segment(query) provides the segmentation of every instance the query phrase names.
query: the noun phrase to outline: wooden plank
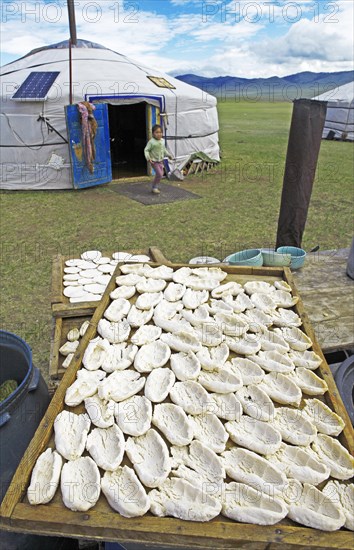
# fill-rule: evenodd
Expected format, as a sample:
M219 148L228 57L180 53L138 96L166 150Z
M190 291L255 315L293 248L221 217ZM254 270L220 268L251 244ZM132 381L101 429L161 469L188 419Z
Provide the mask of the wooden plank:
M149 254L153 261L159 264L162 264L167 265L171 263L164 255L160 249L156 247L153 246L149 248Z
M24 496L35 461L48 445L52 436L54 421L57 415L63 408L66 389L74 380L88 342L96 335L97 324L110 300L109 295L115 286L115 278L119 271L118 265L93 317L91 325L82 340L71 364L65 373L51 404L20 464L2 504L0 512L6 528L44 534L57 534L101 540L123 540L127 542L140 542L170 544L176 548L183 546L201 548L252 548L268 550L274 544L281 549L295 545L316 548L341 548L346 549L352 547L352 533L342 530L332 533L299 527L289 520L284 520L274 526L261 527L254 525L236 523L220 516L205 524L181 521L173 518L157 518L148 513L145 517L127 520L111 510L105 498L101 496L96 506L84 514L71 511L65 508L58 491L52 502L47 505L36 507L30 506ZM299 295L289 269L246 268L226 266L225 270L229 275L228 280L258 280L260 271L268 275L261 275L262 280L273 280L284 279L292 286L294 295ZM333 378L324 359L324 364L318 372L327 382L330 394L329 403L334 410L346 419L346 412L342 402L334 395ZM313 339L313 350L323 357L312 330L300 299L295 309L302 318L304 331ZM352 449L352 436L346 427L342 442ZM189 264L176 264L175 269Z
M53 318L51 322L54 322L54 329L51 341L50 353L49 368L49 376L54 379L58 379L58 372L59 350L62 331L62 318L56 318L58 319Z
M345 423L345 427L339 438L342 442L353 455L354 450L354 433L350 418L344 405L334 380L333 376L324 356L321 348L317 341L316 336L312 327L308 316L306 312L300 295L297 289L291 272L289 268L284 268L285 279L292 288L292 293L300 298L294 309L302 319L304 331L311 339L313 343L312 350L322 358L322 362L318 370L322 377L327 382L328 390L324 396L327 403L335 412L341 416Z
M126 519L115 512L114 516L114 526L112 522L112 514L109 510L101 512L92 509L85 513L74 512L59 506L54 507L42 506L36 508L36 524L42 533L42 526L48 530L46 534L64 534L63 528L71 536L96 540L108 540L130 542L140 542L160 544L170 544L175 547L179 545L197 547L201 546L212 549L219 548L235 548L235 540L238 548L240 543L258 543L275 544L282 549L284 544L325 548L352 549L352 533L346 531L324 532L293 525L256 526L249 524L240 524L221 517L202 524L184 521L172 518L159 518L149 515L139 518ZM16 507L12 517L12 523L22 527L29 526L33 518L33 507L28 504L20 503Z
M61 255L57 255L53 257L52 264L52 270L51 293L51 304L59 303L62 301L63 273L63 263L61 259Z

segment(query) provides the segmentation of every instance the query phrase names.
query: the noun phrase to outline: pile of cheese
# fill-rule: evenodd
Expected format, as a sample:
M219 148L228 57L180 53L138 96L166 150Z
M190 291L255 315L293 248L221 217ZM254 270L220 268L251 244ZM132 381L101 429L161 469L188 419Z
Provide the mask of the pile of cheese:
M208 521L221 513L234 521L270 525L288 517L301 524L324 530L353 529L353 505L354 485L346 482L353 474L353 459L337 439L344 426L344 421L318 398L327 391L327 384L315 372L322 359L311 349L313 343L300 328L302 320L292 308L297 301L286 282L250 281L241 285L219 267L183 268L175 270L166 266L152 267L147 264L123 264L108 306L98 324L97 335L87 346L76 380L65 392L66 409L54 421L55 451L49 448L37 459L28 491L30 504L48 503L60 485L63 504L74 511L85 511L94 507L102 492L113 509L126 518L141 516L149 511L156 516L170 516L193 521Z

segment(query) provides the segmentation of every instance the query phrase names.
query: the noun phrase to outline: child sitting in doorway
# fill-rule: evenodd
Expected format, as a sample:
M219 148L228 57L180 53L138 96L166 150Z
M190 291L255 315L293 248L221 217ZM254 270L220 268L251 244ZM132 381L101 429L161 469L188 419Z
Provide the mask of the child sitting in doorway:
M152 128L152 133L153 137L149 140L144 150L146 160L150 163L153 168L155 172L155 177L153 181L152 189L152 193L156 194L160 193L159 185L164 171L164 167L163 160L166 155L169 159L173 159L172 155L168 152L166 148L162 139L163 134L161 125L155 124Z

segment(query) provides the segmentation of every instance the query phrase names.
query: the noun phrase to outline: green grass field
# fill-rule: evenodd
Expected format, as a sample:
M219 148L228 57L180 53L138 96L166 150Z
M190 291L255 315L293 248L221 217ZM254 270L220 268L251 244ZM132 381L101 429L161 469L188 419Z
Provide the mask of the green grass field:
M1 192L1 328L12 331L26 339L33 349L34 361L46 374L48 366L51 328L50 292L52 256L57 253L76 255L87 249L122 250L157 245L170 260L185 261L194 256L204 254L212 255L221 259L229 253L245 248L274 245L276 232L292 107L292 103L251 103L219 102L222 161L215 172L186 179L181 186L200 195L201 199L146 207L113 192L109 185L83 191ZM319 244L322 250L350 246L353 230L352 218L353 180L353 144L323 141L303 243L305 250Z

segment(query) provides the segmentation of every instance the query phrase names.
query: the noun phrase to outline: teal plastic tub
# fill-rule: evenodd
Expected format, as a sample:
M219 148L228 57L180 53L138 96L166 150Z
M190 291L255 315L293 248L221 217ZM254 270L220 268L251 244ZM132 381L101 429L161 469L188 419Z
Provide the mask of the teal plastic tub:
M277 249L277 253L284 254L291 254L291 259L290 268L294 270L298 269L302 267L305 261L306 253L306 251L300 248L291 246L283 246L278 248Z
M270 267L279 267L290 266L291 260L292 259L291 254L285 254L276 252L275 249L265 248L261 250L263 258L263 265Z
M232 254L224 259L224 263L228 263L230 265L250 266L259 267L263 265L263 257L261 251L258 249L248 249Z

